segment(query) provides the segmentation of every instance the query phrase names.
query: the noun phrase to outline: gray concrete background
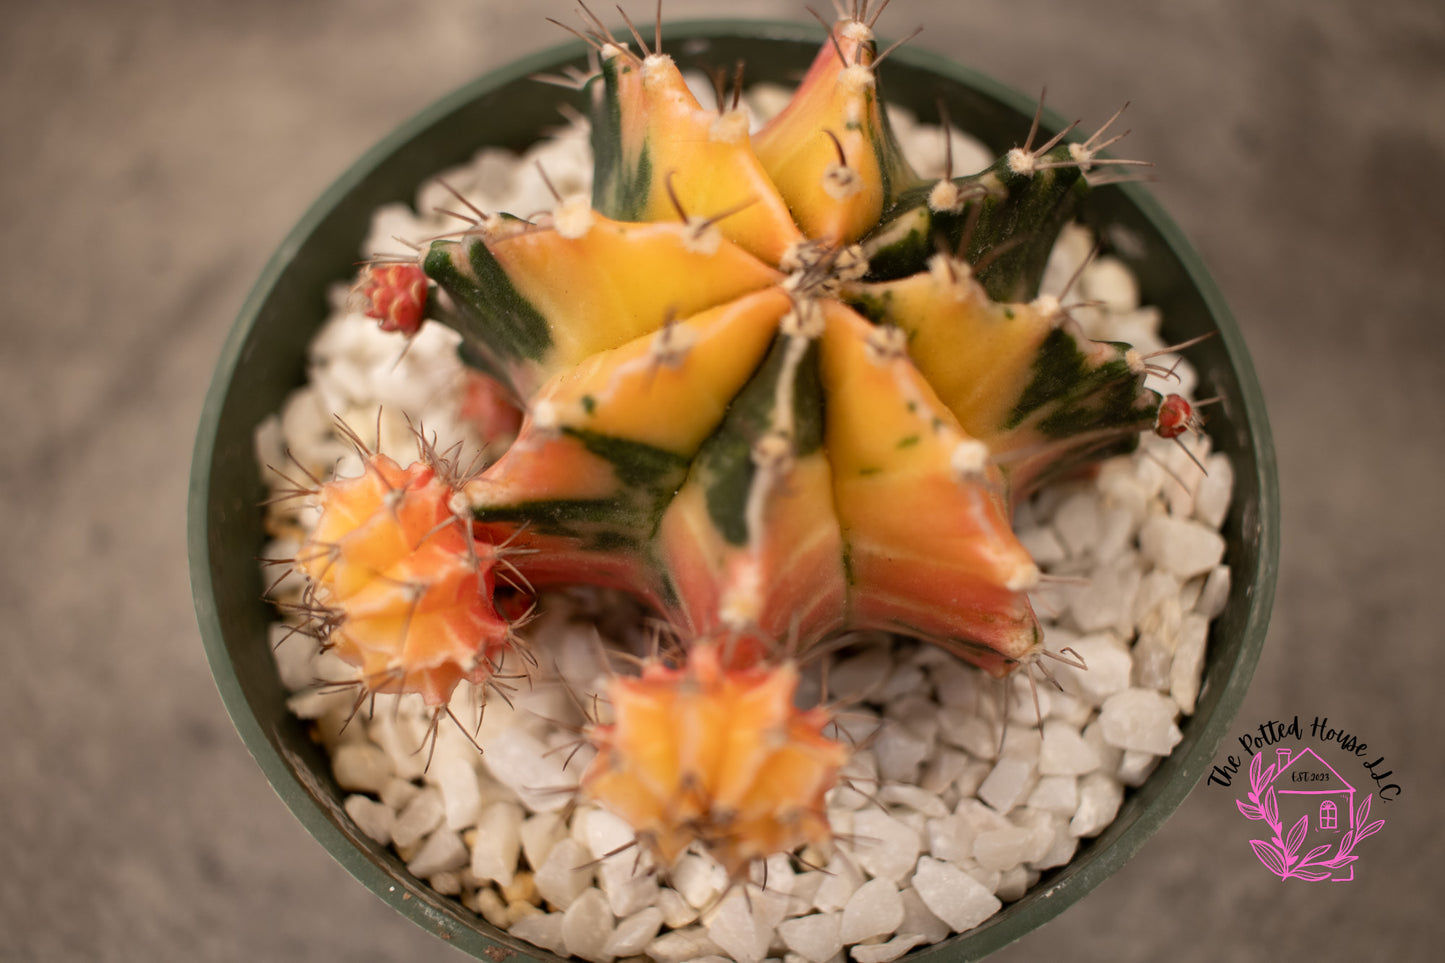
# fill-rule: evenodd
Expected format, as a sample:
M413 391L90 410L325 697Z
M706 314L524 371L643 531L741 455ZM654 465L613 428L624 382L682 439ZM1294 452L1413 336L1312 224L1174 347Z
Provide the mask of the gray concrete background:
M315 845L274 795L230 727L205 665L187 590L184 505L192 437L213 363L233 316L266 258L304 208L351 160L414 111L490 66L563 39L542 17L571 18L571 3L464 0L138 0L0 4L0 324L0 407L6 423L0 494L10 550L0 556L4 659L0 679L0 960L461 960L459 954L382 906ZM1441 768L1441 509L1445 227L1445 7L1434 0L1180 0L1167 4L1074 0L899 0L883 22L893 36L929 24L919 42L1030 91L1048 83L1052 105L1094 123L1130 98L1131 154L1158 162L1157 195L1204 254L1240 319L1266 390L1278 448L1285 510L1283 560L1271 639L1235 731L1281 716L1324 714L1381 750L1403 789L1382 833L1362 845L1359 878L1350 885L1279 883L1245 848L1248 829L1224 790L1201 786L1131 863L1056 921L997 956L1001 960L1427 959L1440 938ZM802 18L800 0L731 0L729 15ZM723 5L666 0L670 18L705 16Z

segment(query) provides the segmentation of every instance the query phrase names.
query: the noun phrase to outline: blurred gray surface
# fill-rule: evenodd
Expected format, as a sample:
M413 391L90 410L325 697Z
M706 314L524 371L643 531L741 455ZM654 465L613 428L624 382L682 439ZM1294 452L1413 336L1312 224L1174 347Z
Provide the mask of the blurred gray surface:
M297 216L350 161L413 112L485 69L564 38L543 17L572 18L570 2L75 0L0 6L1 407L8 427L0 490L10 549L0 559L4 662L0 683L0 960L460 961L460 955L380 904L315 845L274 795L232 730L210 678L191 611L185 553L185 497L193 433L215 356L251 282ZM1269 642L1235 733L1274 717L1327 715L1386 754L1403 789L1383 832L1362 845L1359 878L1350 885L1279 883L1255 862L1228 792L1202 785L1126 868L1056 920L997 956L999 960L1435 959L1441 935L1441 703L1442 479L1445 285L1445 5L1421 2L1032 0L899 1L882 24L895 37L927 23L919 40L1029 92L1049 84L1051 105L1094 124L1129 99L1130 154L1158 163L1157 195L1204 255L1240 319L1266 392L1279 455L1285 513L1279 593ZM805 17L800 0L666 1L667 16ZM631 3L636 19L651 19L651 3Z

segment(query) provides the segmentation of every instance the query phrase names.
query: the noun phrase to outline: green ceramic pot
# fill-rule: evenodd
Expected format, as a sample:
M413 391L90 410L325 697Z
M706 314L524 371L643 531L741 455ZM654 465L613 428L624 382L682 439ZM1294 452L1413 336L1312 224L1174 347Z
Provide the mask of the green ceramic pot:
M267 641L272 611L265 602L257 559L262 547L262 487L252 441L255 429L303 379L305 349L326 315L326 287L352 275L372 210L387 202L411 201L420 182L489 145L523 149L557 121L557 104L566 92L527 79L584 61L576 43L535 55L489 73L425 110L365 155L308 211L271 259L241 311L220 358L199 426L189 496L190 566L199 625L215 680L236 728L281 798L322 845L377 896L421 926L475 957L553 959L552 955L511 938L412 877L393 853L364 836L346 816L327 758L290 713ZM1113 825L1081 847L1071 864L1046 874L1037 887L975 930L914 954L918 959L978 959L1044 924L1121 867L1180 804L1208 767L1243 699L1265 638L1277 568L1279 507L1275 460L1262 397L1243 339L1197 254L1139 184L1096 190L1087 205L1087 218L1139 278L1143 300L1162 309L1168 339L1179 341L1209 332L1217 334L1189 352L1201 375L1200 394L1223 397L1208 413L1214 444L1233 458L1237 489L1225 532L1234 581L1227 607L1213 627L1197 713L1182 724L1183 740L1142 787L1129 793ZM905 47L889 57L882 88L886 98L931 118L941 97L955 123L1000 151L1023 141L1035 108L1032 99L927 51ZM820 29L770 23L694 22L670 27L664 47L686 68L747 63L749 81L794 82L802 75L823 37Z

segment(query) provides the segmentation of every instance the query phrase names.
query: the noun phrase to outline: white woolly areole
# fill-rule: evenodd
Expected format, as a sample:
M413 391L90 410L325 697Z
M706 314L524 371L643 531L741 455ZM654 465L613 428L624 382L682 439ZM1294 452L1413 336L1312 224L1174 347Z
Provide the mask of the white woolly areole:
M1009 168L1013 173L1021 175L1031 175L1036 171L1037 158L1031 153L1016 147L1009 150L1006 156Z
M620 56L626 56L630 54L625 47L611 43L607 43L602 46L600 50L600 55L603 60L610 60Z
M873 364L881 364L905 357L907 353L907 333L900 328L891 324L872 328L868 333L865 343L866 356Z
M859 20L847 20L839 30L840 35L849 40L859 43L871 42L874 38L874 34L867 24Z
M1033 562L1022 562L1017 565L1005 581L1005 586L1008 590L1018 592L1031 590L1037 586L1040 576L1040 569Z
M644 58L642 65L642 74L644 83L651 83L664 76L670 77L674 70L673 60L670 56L659 52L651 54Z
M709 138L712 143L735 144L746 142L749 136L750 122L746 112L741 109L727 111L713 119L709 128Z
M927 202L930 209L935 212L956 212L964 206L965 194L956 183L948 179L941 179L934 185L929 194Z
M470 513L471 506L470 501L463 491L458 490L453 492L449 498L447 504L450 511L460 519L465 519Z
M697 333L690 327L674 324L666 324L655 333L649 345L650 355L656 362L666 367L675 369L681 365L697 340Z
M873 67L861 64L854 64L846 67L839 72L837 83L847 94L858 95L872 88L876 82L876 78Z
M983 474L990 456L989 448L982 442L975 439L963 439L955 446L950 458L950 468L959 479L976 478Z
M746 630L756 625L760 613L762 600L761 585L762 578L756 564L749 562L738 567L734 572L735 581L728 587L719 603L719 620L733 630Z
M861 245L854 244L841 248L835 256L833 262L833 273L836 278L843 281L861 280L867 273L869 266L867 257Z
M535 400L530 409L530 415L534 429L544 434L551 434L559 431L560 421L560 414L556 405L549 400Z
M779 324L779 329L785 336L812 339L822 336L825 326L823 313L814 299L804 299L794 303L795 307L784 315Z
M1124 355L1126 364L1130 372L1137 375L1145 372L1147 366L1143 356L1136 348L1129 348Z
M822 185L825 192L835 200L842 201L860 192L863 187L862 179L858 172L842 164L834 162L826 168L822 180Z
M1068 145L1071 159L1077 164L1081 172L1086 173L1090 170L1096 152L1089 148L1085 143L1073 142Z
M941 252L931 256L928 263L930 273L936 282L950 290L958 301L965 299L971 291L972 268L968 263Z
M595 222L595 216L588 199L580 195L575 195L567 198L557 206L553 214L554 228L560 236L569 239L578 239L584 237L590 230Z
M1045 294L1036 298L1030 305L1042 318L1052 320L1062 314L1062 306L1057 296Z
M723 239L722 235L715 225L708 224L705 220L689 218L687 222L678 224L684 247L688 252L709 257L717 252Z

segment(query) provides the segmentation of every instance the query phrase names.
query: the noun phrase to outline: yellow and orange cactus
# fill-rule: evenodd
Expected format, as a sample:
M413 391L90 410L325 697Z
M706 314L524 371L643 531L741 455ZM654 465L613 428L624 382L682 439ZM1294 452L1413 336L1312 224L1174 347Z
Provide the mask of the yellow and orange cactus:
M473 528L450 516L451 491L403 536L396 492L425 501L433 480L376 462L356 487L366 509L328 508L306 567L330 605L388 597L378 616L347 614L333 638L378 687L411 678L439 700L449 679L473 676L508 636L489 601L463 602L466 590L488 595L485 544L515 544L515 566L530 585L585 584L622 588L653 606L681 638L681 661L611 683L615 721L590 731L600 752L581 789L628 820L663 864L700 840L737 876L749 860L828 838L821 796L835 781L844 748L823 735L827 713L792 708L796 668L766 658L784 640L799 653L840 632L875 628L936 642L998 676L1039 656L1043 636L1027 597L1040 573L1009 526L1014 504L1043 480L1133 443L1154 424L1159 402L1124 345L1089 342L1056 300L1036 296L1049 246L1085 191L1102 142L1025 144L976 174L930 181L913 172L893 138L879 85L880 55L865 6L835 23L788 107L755 133L737 103L704 109L661 49L633 50L591 21L594 191L530 219L479 212L469 227L433 241L415 259L433 289L406 295L463 335L463 356L485 372L490 397L516 399L524 414L514 442L460 491ZM415 554L449 559L437 606L416 602ZM722 658L717 638L759 639L750 659ZM437 627L432 642L410 642L414 623ZM365 558L366 580L336 566Z
M326 482L316 494L319 519L296 559L296 567L309 578L308 602L319 614L329 649L360 672L363 693L419 693L433 710L445 706L457 684L464 679L478 684L488 680L511 643L510 628L494 607L496 548L472 539L470 518L457 514L456 489L434 463L419 461L406 468L379 452L366 458L363 475Z
M674 668L655 660L646 665L638 678L615 677L608 691L613 721L592 726L588 735L599 751L583 778L582 789L636 829L639 843L663 868L671 865L689 846L700 842L734 879L743 879L752 861L809 844L824 846L832 839L823 800L846 759L846 747L823 732L833 720L824 708L801 710L792 704L799 677L795 664L758 662L732 669L728 642L712 640L689 645L683 665Z

